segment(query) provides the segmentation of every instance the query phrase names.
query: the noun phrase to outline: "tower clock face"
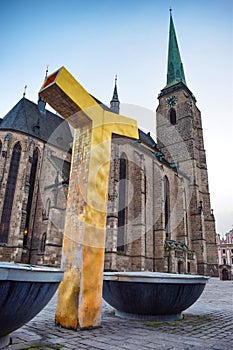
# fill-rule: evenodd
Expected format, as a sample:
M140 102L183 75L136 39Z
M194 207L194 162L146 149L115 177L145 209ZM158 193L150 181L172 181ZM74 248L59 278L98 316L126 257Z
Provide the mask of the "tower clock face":
M167 98L166 99L166 104L171 107L176 105L177 103L177 97L173 95L174 96L171 96Z

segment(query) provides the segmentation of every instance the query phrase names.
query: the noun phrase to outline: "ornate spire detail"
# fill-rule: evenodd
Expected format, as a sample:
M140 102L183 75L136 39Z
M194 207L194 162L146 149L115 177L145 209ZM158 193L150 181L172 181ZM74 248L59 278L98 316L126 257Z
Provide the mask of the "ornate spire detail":
M39 95L38 100L38 107L39 111L43 114L46 114L46 109L45 111L46 106L46 102L42 100L42 99ZM47 64L46 68L44 82L47 78L48 74L48 67L49 67Z
M117 86L117 74L115 77L115 83L113 95L112 100L110 102L110 107L111 111L117 114L119 114L120 108L120 102L118 97Z
M25 85L24 88L23 97L27 96L26 95L27 85Z
M45 81L47 79L48 75L48 69L49 65L47 65L46 68L45 77Z
M171 8L169 9L170 13L170 20L169 41L168 56L167 77L167 83L166 87L168 87L175 84L179 82L183 82L186 86L186 83L183 66L179 50L174 24L172 16L172 10Z

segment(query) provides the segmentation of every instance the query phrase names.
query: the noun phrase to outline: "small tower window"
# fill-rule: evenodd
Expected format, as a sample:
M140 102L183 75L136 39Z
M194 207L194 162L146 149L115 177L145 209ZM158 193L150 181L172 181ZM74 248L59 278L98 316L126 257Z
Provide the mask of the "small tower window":
M172 108L170 111L170 121L172 125L175 125L176 123L176 113L175 109Z

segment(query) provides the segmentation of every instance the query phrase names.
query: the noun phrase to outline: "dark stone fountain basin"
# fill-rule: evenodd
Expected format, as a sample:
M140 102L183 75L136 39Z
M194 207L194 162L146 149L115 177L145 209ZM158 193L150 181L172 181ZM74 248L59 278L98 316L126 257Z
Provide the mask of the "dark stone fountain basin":
M0 348L9 344L9 333L17 329L26 323L42 310L52 297L56 291L59 284L63 277L63 273L60 269L11 263L0 262Z
M134 319L161 321L177 320L182 318L182 312L193 304L199 298L203 291L208 280L208 277L196 275L186 275L143 271L141 272L104 272L103 297L115 310L116 316Z

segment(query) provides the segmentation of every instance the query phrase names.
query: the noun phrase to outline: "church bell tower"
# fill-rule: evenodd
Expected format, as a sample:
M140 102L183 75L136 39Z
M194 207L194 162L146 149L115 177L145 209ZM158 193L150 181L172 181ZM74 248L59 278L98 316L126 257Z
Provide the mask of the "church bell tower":
M178 174L186 178L188 186L185 190L188 195L188 200L185 208L188 212L189 223L188 227L189 243L192 249L196 252L198 273L207 275L218 276L216 242L215 221L212 209L211 211L206 158L204 146L201 114L196 104L196 100L193 94L187 85L177 39L171 9L170 11L170 21L166 86L162 89L158 97L159 103L156 113L157 129L157 144L164 156L170 163L174 163L178 170Z

